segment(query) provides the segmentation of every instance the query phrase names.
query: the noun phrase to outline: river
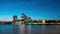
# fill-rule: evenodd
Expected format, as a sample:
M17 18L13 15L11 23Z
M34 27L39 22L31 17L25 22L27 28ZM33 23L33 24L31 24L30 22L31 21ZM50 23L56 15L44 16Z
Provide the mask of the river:
M0 25L0 34L60 34L60 25L10 25L6 24L8 25Z

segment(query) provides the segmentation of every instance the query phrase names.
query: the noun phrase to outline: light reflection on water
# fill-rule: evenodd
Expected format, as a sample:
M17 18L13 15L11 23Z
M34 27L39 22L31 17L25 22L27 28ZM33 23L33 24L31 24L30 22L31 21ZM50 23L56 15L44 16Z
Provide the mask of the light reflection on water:
M32 34L30 33L31 31L31 25L26 26L28 25L20 25L20 34Z
M60 34L60 25L0 25L0 34Z

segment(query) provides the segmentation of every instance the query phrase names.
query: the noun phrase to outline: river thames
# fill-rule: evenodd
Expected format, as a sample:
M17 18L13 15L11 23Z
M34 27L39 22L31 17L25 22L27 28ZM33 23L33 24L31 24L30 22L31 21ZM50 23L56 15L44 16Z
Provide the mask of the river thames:
M60 25L0 25L0 34L60 34Z

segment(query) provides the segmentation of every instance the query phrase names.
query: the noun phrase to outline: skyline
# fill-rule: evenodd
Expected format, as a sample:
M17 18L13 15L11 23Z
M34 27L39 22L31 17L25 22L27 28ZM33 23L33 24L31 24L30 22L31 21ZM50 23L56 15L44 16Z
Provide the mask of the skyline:
M13 16L16 15L18 16L18 19L21 19L21 13L23 13L30 17L31 17L31 18L36 20L37 18L37 20L42 19L47 19L47 20L51 19L55 19L59 20L60 18L60 14L59 16L60 12L60 0L0 0L0 21L6 20L11 21L9 20L13 20Z

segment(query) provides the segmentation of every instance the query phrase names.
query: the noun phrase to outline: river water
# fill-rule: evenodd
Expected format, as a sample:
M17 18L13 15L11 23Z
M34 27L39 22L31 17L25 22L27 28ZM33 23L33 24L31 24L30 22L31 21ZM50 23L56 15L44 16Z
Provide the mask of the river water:
M10 25L6 24L8 25L0 25L0 34L60 34L60 25Z

